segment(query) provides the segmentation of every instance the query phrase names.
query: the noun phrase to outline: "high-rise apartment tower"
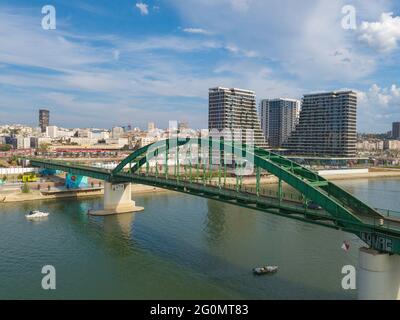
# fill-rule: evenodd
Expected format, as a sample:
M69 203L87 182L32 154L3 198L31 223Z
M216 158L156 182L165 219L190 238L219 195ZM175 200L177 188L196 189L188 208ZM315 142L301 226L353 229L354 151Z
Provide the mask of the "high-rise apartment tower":
M357 111L357 94L352 91L343 91L339 92L333 92L304 95L300 115L299 122L296 128L283 146L289 149L291 154L333 157L354 157L356 154L356 149L357 135L356 131Z
M257 112L256 103L255 92L247 90L232 88L217 87L209 89L209 109L208 120L209 130L217 130L221 131L226 130L232 132L232 133L240 131L242 135L242 142L245 144L246 130L252 130L252 133L254 140L253 142L255 146L264 148L268 147L261 129Z
M46 132L46 127L50 125L49 124L50 112L49 111L44 109L40 109L39 112L39 125L41 129L41 132L44 133Z
M281 147L282 145L288 138L297 125L300 109L300 100L278 98L280 99L263 99L260 103L260 110L261 126L263 133L267 140L268 144L272 147Z
M400 122L394 122L392 126L392 137L395 139L400 139Z

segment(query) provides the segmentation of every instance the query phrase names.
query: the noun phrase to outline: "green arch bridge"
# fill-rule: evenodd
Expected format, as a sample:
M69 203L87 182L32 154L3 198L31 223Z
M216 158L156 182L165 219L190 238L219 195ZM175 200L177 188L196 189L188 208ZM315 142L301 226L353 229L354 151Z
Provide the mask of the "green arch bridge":
M383 214L333 183L320 176L315 172L273 152L258 148L251 148L245 145L237 146L218 140L216 145L211 139L193 138L163 140L136 150L119 164L115 169L110 170L74 163L36 158L27 158L32 166L62 171L103 180L112 184L125 183L137 183L176 191L229 203L240 206L344 231L355 234L373 249L383 253L400 254L400 220ZM278 189L276 193L267 192L262 187L262 177L273 174L278 180ZM282 187L283 182L299 192L297 196L286 197ZM251 170L249 177L255 182L250 186L242 181L247 178L242 174L247 170ZM230 156L234 160L226 161Z

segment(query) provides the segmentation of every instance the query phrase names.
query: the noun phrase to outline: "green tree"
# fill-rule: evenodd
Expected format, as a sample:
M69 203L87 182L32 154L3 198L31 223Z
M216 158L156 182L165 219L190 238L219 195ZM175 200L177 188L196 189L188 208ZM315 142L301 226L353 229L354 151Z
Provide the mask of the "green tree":
M6 152L11 150L12 146L8 144L1 144L0 147L0 151L6 151Z
M46 143L43 143L39 145L38 151L41 152L48 152L50 148L50 144Z
M10 166L8 162L4 160L0 159L0 167L4 168L8 168Z
M11 157L8 161L8 163L12 166L16 166L18 163L18 159L15 155Z
M30 189L29 185L25 182L22 187L22 193L30 193Z

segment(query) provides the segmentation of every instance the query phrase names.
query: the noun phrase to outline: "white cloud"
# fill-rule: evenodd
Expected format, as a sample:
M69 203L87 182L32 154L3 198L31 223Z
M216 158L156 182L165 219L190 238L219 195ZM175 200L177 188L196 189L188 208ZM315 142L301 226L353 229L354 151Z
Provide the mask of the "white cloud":
M399 108L400 113L400 88L394 84L387 88L380 88L377 84L373 84L367 92L361 92L359 98L360 96L360 103L363 105L368 105L376 107L385 108L389 108L389 109L394 107Z
M267 67L263 67L253 60L248 60L244 61L238 61L234 63L227 62L227 63L220 64L214 68L214 72L217 76L214 78L210 77L209 82L213 84L212 87L220 85L230 87L237 87L254 90L258 99L267 98L289 97L296 98L300 98L305 91L304 87L297 85L294 81L279 77L273 70ZM220 78L221 82L217 82Z
M143 124L152 119L180 119L178 115L190 105L190 109L184 116L195 126L205 126L207 119L207 88L219 85L255 89L258 98L283 96L299 98L305 93L315 90L326 90L333 83L341 82L340 86L348 85L346 81L362 79L375 69L375 61L371 56L360 54L343 33L337 14L329 14L337 9L340 16L340 7L327 1L311 0L318 5L311 6L306 0L301 3L287 0L271 1L268 6L262 1L255 0L249 1L245 11L238 12L233 5L228 5L226 10L217 10L219 5L226 5L228 0L185 0L178 3L187 9L182 20L186 26L201 26L204 31L213 30L208 38L179 36L137 37L124 38L104 35L66 34L59 29L50 33L34 27L38 19L16 14L0 13L0 68L0 109L8 110L7 119L21 119L28 114L38 105L50 105L59 117L60 125L67 124L81 125L88 121L106 126L115 121L123 123L133 118L136 124ZM360 122L372 127L380 114L379 130L392 120L400 119L399 108L399 86L384 88L374 87L360 94ZM192 52L205 54L217 52L221 59L210 56L209 64L197 63L192 61ZM233 15L237 20L235 24L230 23ZM101 39L103 46L95 45ZM293 20L293 12L299 13ZM34 67L24 70L23 66ZM371 106L379 106L378 111ZM369 20L376 21L372 15ZM18 69L9 66L16 65Z
M231 4L234 9L238 11L247 11L250 5L251 1L252 0L228 0Z
M184 28L183 31L187 33L202 34L206 35L210 33L206 30L201 28Z
M284 72L298 78L304 83L305 81L311 86L319 85L339 80L346 84L366 77L376 71L376 61L378 57L365 53L361 49L352 32L342 28L341 23L343 16L341 9L349 1L345 0L330 1L322 0L306 0L302 1L286 0L187 0L183 1L171 0L180 14L184 23L194 25L199 25L206 30L213 30L213 33L218 34L218 38L228 44L235 44L230 48L235 50L235 46L245 52L252 52L282 67ZM374 13L387 10L388 0L376 0L371 4L361 0L352 0L359 13L366 19L374 19ZM334 54L339 51L341 56Z
M87 45L83 42L75 41L68 34L64 33L59 29L48 32L44 32L37 23L37 19L28 16L16 15L4 10L0 12L0 41L1 45L0 56L0 62L4 64L13 64L25 66L38 67L60 71L71 68L88 64L102 63L108 61L110 57L100 50Z
M173 36L146 38L121 38L114 36L98 35L94 41L91 35L80 34L79 37L57 31L50 33L31 26L38 22L26 16L1 12L0 17L0 41L3 45L0 54L0 94L2 98L0 102L0 110L7 110L0 120L27 122L36 111L36 106L47 105L51 108L55 124L67 126L108 126L119 122L124 123L133 117L137 126L153 119L161 121L172 119L180 119L182 112L190 104L190 111L185 113L185 117L194 127L206 127L207 119L207 101L208 88L217 85L237 86L257 89L261 95L278 90L288 90L294 86L273 78L273 73L268 78L265 71L261 72L256 63L245 65L236 62L234 73L207 72L202 65L197 65L180 58L182 54L232 49L221 41L192 39ZM235 47L229 59L241 59L246 53ZM104 46L95 45L100 38Z
M118 41L118 44L122 51L129 52L135 52L153 50L166 50L178 52L196 52L204 50L215 50L220 49L225 50L235 56L239 57L254 58L259 57L259 53L255 51L241 49L236 45L231 43L227 44L222 41L210 39L210 40L189 39L175 36L164 36L162 37L152 37L138 41Z
M367 44L371 47L376 48L382 52L389 52L397 48L398 44L400 40L400 16L396 16L394 17L392 12L388 13L382 13L379 22L362 22L360 29L360 34L359 39Z
M148 5L144 3L140 2L141 3L136 3L136 7L140 10L141 15L147 15L149 14Z
M250 50L244 50L233 44L227 44L229 45L225 45L224 48L225 49L231 53L237 55L249 58L254 58L258 56L259 56L257 52Z
M368 90L364 92L362 91L358 92L358 97L359 101L358 114L359 131L366 132L370 131L381 132L386 132L390 130L390 123L400 119L400 88L395 83L389 87L383 88L374 83Z

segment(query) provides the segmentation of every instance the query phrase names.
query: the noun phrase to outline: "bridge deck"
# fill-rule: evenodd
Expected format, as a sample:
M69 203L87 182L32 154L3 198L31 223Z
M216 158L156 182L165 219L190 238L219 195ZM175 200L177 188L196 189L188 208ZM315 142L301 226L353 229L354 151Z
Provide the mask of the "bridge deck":
M144 184L183 192L201 196L208 195L213 195L208 197L225 200L230 199L233 201L241 201L250 204L272 208L279 209L290 215L303 215L312 218L313 222L318 221L327 221L326 226L338 228L335 222L340 222L323 209L317 210L308 208L298 199L291 199L274 197L264 190L260 190L259 194L256 193L256 188L243 186L238 189L232 184L221 185L221 187L215 182L212 184L209 183L205 184L200 181L189 181L189 179L184 179L172 176L167 179L153 175L121 173L120 176L129 179L136 183ZM395 229L400 231L400 218L382 215L377 218L354 212L355 215L364 223L376 227L383 227L389 229Z

